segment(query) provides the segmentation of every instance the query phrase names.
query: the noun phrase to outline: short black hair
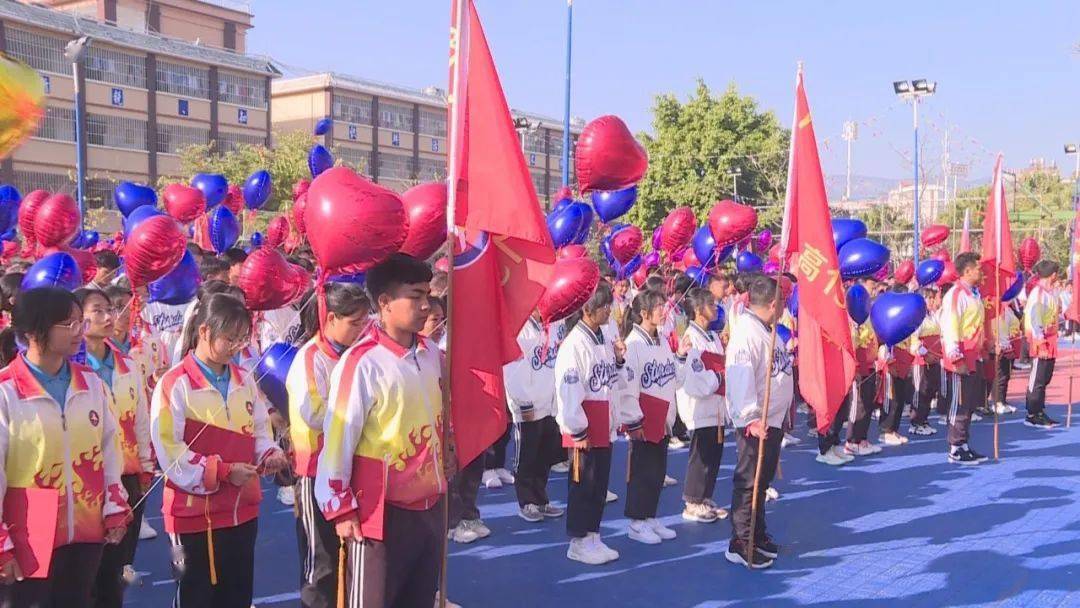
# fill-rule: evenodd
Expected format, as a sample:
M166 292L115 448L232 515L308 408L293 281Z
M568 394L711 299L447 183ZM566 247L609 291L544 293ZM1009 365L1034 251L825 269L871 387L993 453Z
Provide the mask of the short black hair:
M969 267L974 266L979 264L979 255L973 252L967 252L957 255L954 261L954 265L957 275L963 275Z
M893 293L908 293L909 291L906 285L898 283L891 286L888 290Z
M120 261L119 256L113 251L106 248L95 253L94 256L95 263L98 268L102 268L110 270L114 270L120 267Z
M6 366L12 362L18 354L18 347L14 328L8 327L0 331L0 367Z
M5 303L14 299L20 291L22 282L26 273L16 272L10 272L0 277L0 297L2 297Z
M1047 278L1056 273L1060 273L1060 266L1058 262L1051 260L1041 260L1034 265L1033 272L1041 278Z
M767 306L777 299L778 283L774 278L765 275L757 274L750 282L748 290L750 304L754 306Z
M689 290L685 298L682 299L681 305L685 314L689 319L693 319L696 315L696 311L700 309L715 303L714 297L707 289L695 287Z
M132 295L132 291L128 288L121 285L109 285L104 288L104 291L112 302L120 298L130 298Z
M366 286L373 302L377 302L380 295L387 293L399 285L412 284L429 284L433 276L432 270L426 263L406 254L396 253L386 260L370 269L366 275Z
M641 290L652 290L662 292L665 290L665 282L664 277L654 274L647 277Z
M233 247L235 248L230 248L223 252L220 257L225 260L228 264L230 266L243 263L249 255L241 249Z
M675 279L673 283L673 294L684 294L694 284L694 280L687 275L682 273L680 273Z
M66 320L71 313L72 307L82 309L74 294L64 289L55 287L40 287L20 292L16 299L12 315L12 324L18 337L26 342L33 341L43 344L48 341L48 335L52 327Z
M96 296L103 298L107 303L112 304L111 297L103 290L95 288L83 287L73 292L81 308L85 309L87 300L91 297Z
M199 269L200 275L204 280L212 276L228 272L230 267L227 261L211 256L204 256L199 263Z

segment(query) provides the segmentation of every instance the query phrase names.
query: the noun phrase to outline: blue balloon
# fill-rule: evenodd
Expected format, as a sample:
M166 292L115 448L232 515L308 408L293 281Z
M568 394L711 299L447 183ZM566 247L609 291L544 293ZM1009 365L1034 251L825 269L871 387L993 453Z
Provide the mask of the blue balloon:
M217 174L210 174L198 173L192 179L190 185L201 191L205 197L207 209L214 207L223 201L228 191L228 181L223 175Z
M62 252L55 252L41 258L27 270L20 287L21 291L42 287L57 287L71 291L77 289L82 283L81 272L75 259L69 254Z
M156 206L157 202L157 195L153 188L145 185L124 181L119 184L115 189L113 195L113 199L116 206L121 213L123 217L128 217L136 208L144 206Z
M21 201L15 200L0 199L0 232L5 232L17 226L18 212L19 206Z
M345 283L351 283L363 285L366 279L366 272L359 272L354 274L344 274L330 275L327 280L328 282Z
M1002 301L1009 301L1016 297L1024 287L1025 279L1023 273L1018 271L1014 281L1002 295Z
M17 231L15 227L13 227L0 234L0 241L14 241L17 237Z
M697 287L703 287L706 285L710 275L710 272L701 266L691 266L686 269L685 273L693 282Z
M215 208L208 212L208 233L214 251L219 254L232 247L236 242L240 234L240 225L235 215L226 207L222 205Z
M128 216L123 219L123 226L125 239L127 239L134 228L147 218L159 215L163 215L163 213L152 206L141 206L133 210Z
M582 202L574 202L570 207L579 209L582 217L581 225L572 242L575 244L583 244L588 240L592 226L594 215L593 209L588 205Z
M299 349L295 346L283 343L276 343L267 348L258 362L255 369L255 376L257 384L270 403L280 411L288 411L288 395L285 385L286 378L290 367Z
M919 286L921 287L935 283L943 274L945 267L944 261L932 258L921 261L916 270L916 278Z
M332 167L334 163L333 157L329 151L325 147L320 144L316 144L311 149L309 153L308 160L309 169L313 179L326 170Z
M793 332L789 327L781 323L777 323L776 328L777 338L777 343L781 345L786 345L793 337Z
M738 272L745 273L753 273L761 271L763 264L761 259L756 255L748 251L741 251L736 258L736 268Z
M324 117L317 122L314 128L314 133L316 136L320 136L324 135L329 132L333 125L333 119L330 117Z
M265 170L259 170L249 176L242 187L242 191L246 207L252 210L260 209L268 200L271 194L272 188L272 179L270 173Z
M573 203L561 211L552 211L547 218L547 224L556 249L574 243L584 227L587 231L586 221L591 221L592 211L584 203ZM584 214L588 209L589 216Z
M189 303L195 298L201 280L198 265L190 251L186 251L176 267L160 279L148 284L148 302L159 302L170 305L177 305Z
M574 202L572 198L563 198L556 202L552 208L550 213L561 211L568 207L568 206Z
M708 224L697 229L691 241L691 245L693 252L704 268L713 268L718 264L722 256L718 254L716 243ZM725 247L729 254L731 249Z
M264 241L263 233L259 232L254 232L250 238L250 244L252 248L258 248L262 246Z
M849 218L838 218L831 220L835 247L839 250L843 245L852 240L860 238L866 238L868 231L866 224L862 220Z
M871 297L869 292L865 287L857 283L852 285L847 289L846 296L846 305L849 316L857 325L862 325L870 315L871 305Z
M637 186L635 185L620 190L608 191L595 191L591 193L592 204L602 222L607 223L622 216L629 211L636 201L638 192Z
M617 260L612 259L608 259L609 264L616 273L618 279L622 280L633 274L641 266L643 259L641 254L638 254L624 265L620 264Z
M838 256L841 276L845 279L850 279L874 274L888 263L890 255L889 250L883 245L867 238L855 238L847 242L840 248Z
M723 330L726 323L726 312L722 304L718 302L716 305L716 319L710 322L707 328L710 331L718 332Z
M0 186L0 202L4 202L11 201L17 203L21 202L22 196L18 189L14 185L4 184Z
M88 249L96 245L100 239L100 234L96 231L88 230L84 230L76 234L69 246L76 249Z
M789 313L792 317L797 318L799 313L799 295L798 284L793 287L792 293L787 303L787 308Z
M870 319L874 330L880 341L890 347L894 346L908 337L920 327L926 315L926 303L923 297L916 293L897 293L887 292L878 296L872 304L870 312Z

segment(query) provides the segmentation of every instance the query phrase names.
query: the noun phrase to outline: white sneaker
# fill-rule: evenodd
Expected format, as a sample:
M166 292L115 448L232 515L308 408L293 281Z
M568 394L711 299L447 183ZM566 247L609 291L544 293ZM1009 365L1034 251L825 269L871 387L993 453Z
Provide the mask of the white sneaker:
M1016 409L1015 407L1003 402L999 402L994 405L994 411L999 415L1015 413Z
M158 534L154 528L143 518L139 533L139 539L142 540L152 539L156 538Z
M485 538L491 535L491 530L486 526L482 520L478 519L472 520L464 520L462 523L476 532L480 538Z
M291 487L279 487L277 491L277 500L283 505L291 507L295 505L295 493L294 488L290 486Z
M667 487L677 485L678 481L674 478L666 474L663 481L663 487Z
M676 532L672 529L665 526L656 518L651 518L646 520L647 524L658 537L663 540L671 540L677 537Z
M661 543L661 538L651 527L646 520L632 520L628 528L628 535L630 539L646 544L652 545Z
M702 523L711 523L717 521L717 513L710 507L703 503L687 503L682 514L684 520Z
M982 420L983 418L980 414L976 412L972 412L970 418L971 422L977 422Z
M550 471L556 473L565 473L569 472L569 463L566 461L557 463L551 467L550 466Z
M819 454L815 459L817 462L833 466L840 466L846 464L848 461L840 457L831 449L822 454Z
M464 520L457 525L457 526L450 530L448 535L450 540L457 543L464 544L469 544L477 541L480 537L477 531L468 526L466 526Z
M669 449L680 449L688 445L680 439L676 437L672 437L669 442Z
M494 470L485 470L482 476L482 485L489 489L502 488L503 482Z
M606 496L605 502L610 503L614 502L618 500L618 495L608 490Z
M882 444L888 446L899 446L906 442L902 441L903 437L896 433L888 432L880 434L879 440Z
M855 459L853 455L848 454L838 445L834 445L830 451L837 456L843 459L847 462L853 461Z
M606 555L609 561L613 561L619 559L620 555L618 551L605 544L598 533L591 533L588 537L590 543L602 553Z
M780 496L779 492L774 488L770 486L766 489L765 494L767 501L775 501L779 500Z
M798 445L802 440L788 433L785 433L781 443L782 447L787 447L790 445Z
M511 485L515 483L515 477L507 469L503 468L498 468L500 469L495 469L495 473L499 479L503 484Z
M123 566L121 578L126 586L131 587L142 586L143 584L142 576L134 569L132 565L128 564Z
M448 599L447 599L445 604L447 608L462 608L461 605L455 603ZM433 608L440 608L440 596L439 591L436 591L435 597L434 604Z
M583 538L572 538L566 554L568 559L590 565L600 565L610 561L608 554L597 547L591 541L591 537L587 536Z
M727 518L729 514L728 510L718 506L712 499L706 499L705 502L706 505L713 510L717 517L717 519L723 519Z

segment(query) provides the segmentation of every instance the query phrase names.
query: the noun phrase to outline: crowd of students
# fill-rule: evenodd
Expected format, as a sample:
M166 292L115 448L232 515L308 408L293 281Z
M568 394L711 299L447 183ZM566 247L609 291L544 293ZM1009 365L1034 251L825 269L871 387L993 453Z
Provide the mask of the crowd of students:
M606 506L623 486L628 538L650 546L677 538L658 510L663 489L682 481L683 519L698 525L731 517L727 560L756 568L769 567L782 551L766 529L764 502L779 496L770 486L799 412L796 320L784 304L782 283L767 275L714 273L701 287L679 272L656 272L639 285L607 275L577 313L547 328L535 313L517 336L523 356L505 367L508 429L486 454L458 468L442 399L446 274L400 253L366 273L366 284L327 283L322 307L311 290L287 308L253 315L234 283L245 253L236 249L216 257L193 246L204 282L188 304L147 303L132 320L132 292L112 251L97 253L98 276L75 293L48 287L20 291L25 263L13 261L0 279L0 493L3 497L0 555L0 606L122 606L125 586L133 582L136 541L157 533L143 521L146 494L161 485L164 527L170 541L177 607L244 607L252 604L261 476L274 475L282 502L295 504L302 606L430 606L436 600L445 542L470 543L491 535L476 506L479 489L513 483L521 519L532 524L564 518L570 560L596 566L620 558L599 536ZM1056 424L1045 412L1046 388L1054 373L1063 291L1056 262L1039 262L1031 288L997 310L980 297L981 270L975 255L961 253L954 262L960 279L951 285L919 289L930 312L913 336L891 348L879 345L869 322L851 325L858 367L851 392L831 425L819 434L812 410L806 418L823 464L837 466L937 432L931 414L947 427L948 461L968 466L987 459L968 444L970 422L1015 411L1004 399L1010 374L1031 357L1025 424L1046 429ZM299 347L286 376L287 403L270 403L253 376L263 349L282 341ZM721 459L728 432L736 445L734 474L716 502ZM628 442L625 484L611 481L612 450L620 436ZM549 472L567 472L567 506L555 506L548 497ZM671 470L669 450L689 447L686 469ZM871 295L907 286L862 278ZM778 322L793 331L787 341L773 337ZM868 430L876 416L880 444L870 442ZM310 256L300 252L291 261L311 269Z

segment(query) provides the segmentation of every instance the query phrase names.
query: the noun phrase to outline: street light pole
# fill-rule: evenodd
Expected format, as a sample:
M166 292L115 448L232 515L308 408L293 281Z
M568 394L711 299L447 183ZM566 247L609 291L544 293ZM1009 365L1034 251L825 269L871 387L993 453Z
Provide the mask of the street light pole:
M913 110L913 129L914 133L913 170L914 177L913 190L913 233L914 238L913 249L913 260L916 266L919 262L920 234L921 217L919 195L919 181L920 177L919 166L918 108L921 99L935 93L937 83L923 79L916 79L912 81L897 81L893 83L894 91L901 99L912 102Z
M83 126L84 122L83 111L85 106L83 89L81 85L83 65L82 60L89 46L91 39L85 35L75 40L70 41L65 48L64 55L72 64L72 72L74 84L75 102L75 111L74 115L75 125L76 173L76 200L80 217L80 231L85 229L85 165L83 157Z
M563 130L562 171L562 187L569 187L570 165L570 159L571 133L570 129L571 75L572 40L572 0L567 0L566 60L565 75L565 88Z
M732 177L733 181L733 193L734 201L738 203L738 184L737 182L738 178L742 173L740 168L735 169L727 173L728 176Z

